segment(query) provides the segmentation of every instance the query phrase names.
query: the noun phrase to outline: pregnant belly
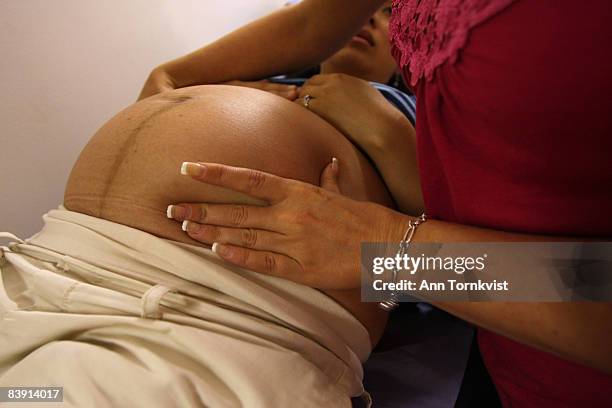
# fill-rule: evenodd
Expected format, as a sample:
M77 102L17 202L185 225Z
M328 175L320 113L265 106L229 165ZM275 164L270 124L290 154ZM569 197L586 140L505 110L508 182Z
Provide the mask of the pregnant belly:
M232 191L195 182L178 174L182 161L215 162L256 169L318 185L321 171L334 155L341 163L340 186L344 194L359 200L375 201L384 205L391 205L391 200L377 173L357 149L329 124L307 110L275 95L246 88L222 86L201 86L177 90L146 99L129 107L107 122L93 137L84 149L72 170L65 193L64 204L68 209L130 226L158 236L190 244L201 245L182 232L178 223L165 217L168 204L183 202L266 204ZM373 338L377 338L384 327L385 316L372 305L361 303L358 290L326 292L353 313L368 328Z

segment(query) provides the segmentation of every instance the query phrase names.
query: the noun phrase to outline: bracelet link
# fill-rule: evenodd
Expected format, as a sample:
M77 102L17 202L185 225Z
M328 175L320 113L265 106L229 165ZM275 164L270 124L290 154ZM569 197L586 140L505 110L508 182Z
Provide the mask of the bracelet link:
M397 256L401 258L407 252L410 243L418 226L428 220L425 213L417 218L409 221L407 229L399 245ZM394 291L393 291L387 300L378 303L378 306L385 311L389 312L395 309L399 306L398 294ZM397 268L394 268L393 273L393 283L397 283L397 276L398 272Z

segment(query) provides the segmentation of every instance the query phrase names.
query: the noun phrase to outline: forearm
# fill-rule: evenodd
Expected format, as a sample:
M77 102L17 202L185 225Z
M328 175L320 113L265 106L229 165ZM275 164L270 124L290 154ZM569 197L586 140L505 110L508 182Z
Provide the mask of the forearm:
M359 258L363 242L398 242L413 218L378 204L350 199L339 194L338 166L331 162L321 172L321 188L259 171L211 163L188 163L186 174L200 182L228 188L272 203L256 209L249 205L243 209L244 216L238 227L230 205L224 204L179 204L183 206L205 205L204 224L197 228L187 228L190 237L206 244L213 244L214 251L223 259L237 266L325 290L357 289L363 282L360 270L364 267ZM433 303L464 319L521 342L607 372L612 374L612 303L458 303L438 302ZM430 219L418 227L413 239L414 243L467 243L490 242L585 241L585 239L513 233ZM235 230L256 234L252 244L247 245L243 234ZM524 277L530 272L510 268L509 272ZM201 223L203 218L198 215L190 222ZM196 214L196 210L189 210L188 214ZM215 223L208 226L209 220Z
M417 160L415 129L405 116L398 112L399 116L386 121L386 126L381 127L379 135L371 140L375 142L369 147L368 152L384 180L400 211L406 214L419 215L423 212L424 205L419 176Z
M276 12L253 22L194 52L160 66L171 76L176 87L222 82L235 79L244 80L258 79L271 76L279 73L290 72L321 61L343 45L358 29L381 2L377 0L354 2L347 0L306 0L297 5L280 9ZM345 13L350 7L351 13Z
M559 356L612 374L612 303L524 303L468 302L433 303L452 314L477 325L520 342Z
M612 374L612 303L515 303L493 302L432 302L437 306L467 321L520 342ZM432 220L419 227L414 239L418 242L526 242L549 241L576 241L577 238L512 233ZM523 271L510 271L515 274Z

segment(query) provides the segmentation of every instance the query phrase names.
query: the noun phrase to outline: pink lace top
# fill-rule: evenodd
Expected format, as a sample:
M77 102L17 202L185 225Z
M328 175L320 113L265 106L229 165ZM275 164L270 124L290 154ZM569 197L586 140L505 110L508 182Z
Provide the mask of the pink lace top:
M452 64L456 61L459 52L467 42L469 30L502 10L516 0L393 0L393 12L389 25L389 35L392 48L392 52L410 85L414 86L419 79L425 77L428 81L432 78L434 70L447 61Z

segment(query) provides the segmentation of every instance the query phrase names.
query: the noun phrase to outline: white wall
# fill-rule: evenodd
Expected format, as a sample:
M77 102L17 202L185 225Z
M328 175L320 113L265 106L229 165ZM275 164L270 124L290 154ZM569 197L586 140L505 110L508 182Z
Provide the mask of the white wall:
M110 117L135 100L150 69L162 62L186 53L255 18L281 6L285 0L0 0L0 231L10 231L23 238L39 230L42 224L41 215L61 203L65 184L70 170L80 151L94 132Z

